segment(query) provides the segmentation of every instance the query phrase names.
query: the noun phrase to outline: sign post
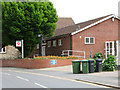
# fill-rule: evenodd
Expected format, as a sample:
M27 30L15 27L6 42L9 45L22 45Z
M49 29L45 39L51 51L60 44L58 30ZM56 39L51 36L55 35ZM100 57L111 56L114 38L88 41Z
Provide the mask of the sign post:
M21 47L22 51L22 58L24 58L24 49L23 40L16 40L16 47Z
M23 40L21 40L22 42L22 58L24 58L24 51Z

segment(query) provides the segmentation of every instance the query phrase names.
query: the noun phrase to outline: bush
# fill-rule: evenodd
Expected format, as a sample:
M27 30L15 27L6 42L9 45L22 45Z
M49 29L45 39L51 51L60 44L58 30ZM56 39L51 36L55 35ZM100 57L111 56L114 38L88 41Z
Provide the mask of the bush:
M115 70L117 66L117 64L115 56L111 55L110 54L106 60L105 58L105 61L103 63L103 71L115 71Z
M94 60L94 71L96 71L96 60Z
M103 57L102 53L96 53L94 56L94 58L95 60L99 58L102 59L103 59Z

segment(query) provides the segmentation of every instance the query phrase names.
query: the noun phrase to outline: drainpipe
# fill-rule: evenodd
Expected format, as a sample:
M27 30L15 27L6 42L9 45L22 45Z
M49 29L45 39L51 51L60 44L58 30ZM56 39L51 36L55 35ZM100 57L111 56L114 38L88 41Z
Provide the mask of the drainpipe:
M72 50L72 35L70 33L70 50ZM72 52L69 54L72 55Z

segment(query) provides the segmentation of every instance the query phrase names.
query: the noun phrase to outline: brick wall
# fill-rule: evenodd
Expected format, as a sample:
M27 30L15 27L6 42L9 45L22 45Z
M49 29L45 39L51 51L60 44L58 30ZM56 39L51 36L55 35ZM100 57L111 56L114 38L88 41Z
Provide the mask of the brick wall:
M104 54L105 52L105 42L107 41L111 41L118 40L118 21L116 18L114 22L113 23L111 19L108 20L106 20L106 21L96 25L88 29L86 29L86 30L76 34L72 36L72 46L73 50L84 51L86 52L86 56L87 58L90 57L90 51L92 51L92 55L93 57L95 53L100 52ZM95 44L90 44L86 45L85 42L84 38L86 37L95 37ZM81 35L81 39L80 37Z
M7 47L6 45L6 53L4 53L0 54L0 59L4 59L17 58L21 57L21 55L18 49L13 46L8 45Z
M65 50L70 50L70 36L68 34L67 36L55 38L56 39L48 40L50 41L57 40L57 46L55 47L54 48L52 43L54 42L51 42L51 47L47 47L47 44L46 47L46 55L57 55L57 56L62 54L62 51ZM62 39L62 46L58 46L58 39Z
M20 59L16 59L18 60L0 60L0 63L2 63L2 66L5 67L12 67L23 68L27 68L36 69L43 68L56 67L61 66L72 65L72 60L75 60L73 59L61 60L57 60L57 64L55 65L51 65L51 60L47 59L49 60L30 60L24 59L26 60Z

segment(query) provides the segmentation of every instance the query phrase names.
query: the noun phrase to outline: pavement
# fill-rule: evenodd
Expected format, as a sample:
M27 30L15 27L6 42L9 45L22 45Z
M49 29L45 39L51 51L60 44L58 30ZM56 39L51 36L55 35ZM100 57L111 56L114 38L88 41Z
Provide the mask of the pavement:
M51 72L51 76L52 74L53 73L55 76L57 74L57 76L65 77L80 81L92 83L106 86L113 87L119 87L120 89L120 78L118 78L118 75L120 75L120 71L114 71L100 72L91 73L85 74L73 74L72 65L68 65L70 66L55 67L51 68L38 69L38 70L42 70L45 71L43 70L49 71L56 71L57 72L55 75L53 72Z

